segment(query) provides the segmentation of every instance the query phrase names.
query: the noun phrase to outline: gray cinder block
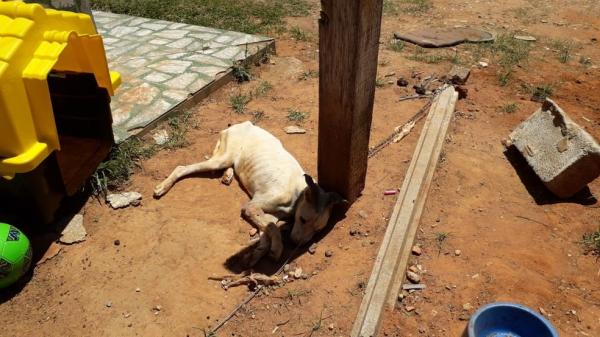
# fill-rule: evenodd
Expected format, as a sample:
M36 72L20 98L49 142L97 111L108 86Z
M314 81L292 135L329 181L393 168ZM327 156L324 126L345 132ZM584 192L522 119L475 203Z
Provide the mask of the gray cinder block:
M549 190L559 197L567 198L575 194L600 175L600 147L591 135L571 120L563 110L552 100L548 99L543 103L543 107L518 126L510 135L506 145L514 145L524 157Z

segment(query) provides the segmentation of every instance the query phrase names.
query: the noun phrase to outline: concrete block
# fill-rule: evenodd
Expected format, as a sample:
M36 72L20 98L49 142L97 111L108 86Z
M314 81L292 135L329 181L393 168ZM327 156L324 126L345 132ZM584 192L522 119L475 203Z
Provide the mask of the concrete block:
M537 111L521 124L510 134L507 145L513 145L517 148L549 190L559 197L567 198L575 194L600 175L600 147L590 134L571 120L565 112L552 100L546 99L541 109Z
M451 83L458 85L461 85L466 83L470 75L470 70L471 69L460 66L454 65L451 69L447 76Z

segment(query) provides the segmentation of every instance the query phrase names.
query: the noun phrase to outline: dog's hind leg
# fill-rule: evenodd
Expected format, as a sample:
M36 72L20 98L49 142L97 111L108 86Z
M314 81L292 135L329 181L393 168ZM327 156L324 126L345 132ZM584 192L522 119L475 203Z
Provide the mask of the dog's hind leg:
M232 167L228 167L223 174L221 181L224 185L230 185L233 180L234 176L234 170Z
M184 166L178 166L173 171L165 180L155 187L154 192L154 196L158 198L166 194L175 183L178 180L186 176L197 173L206 172L229 168L233 167L233 157L230 150L227 146L228 145L227 138L227 130L221 132L220 138L216 145L211 158L205 161L195 164Z

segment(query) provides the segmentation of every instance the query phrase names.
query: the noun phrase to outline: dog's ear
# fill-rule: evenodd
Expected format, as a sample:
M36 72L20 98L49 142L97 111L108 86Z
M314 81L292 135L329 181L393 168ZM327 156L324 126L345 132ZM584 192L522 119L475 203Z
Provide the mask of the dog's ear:
M306 198L309 203L314 204L318 204L319 199L320 189L311 176L307 174L304 174L305 180L308 186L308 188L305 192Z
M328 205L336 205L341 204L345 205L349 202L345 199L339 194L335 192L330 192L329 191L327 201L328 199Z

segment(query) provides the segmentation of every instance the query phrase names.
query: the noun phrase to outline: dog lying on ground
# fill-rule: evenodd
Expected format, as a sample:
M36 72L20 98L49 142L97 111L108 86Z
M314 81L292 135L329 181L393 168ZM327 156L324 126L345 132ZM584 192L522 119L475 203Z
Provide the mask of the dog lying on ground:
M259 231L259 237L256 246L246 258L246 264L251 267L267 254L277 261L283 253L282 229L288 226L293 218L291 238L298 246L309 242L315 234L326 226L329 219L332 207L336 204L345 202L338 193L325 191L316 184L310 176L306 174L295 158L285 150L281 142L269 132L248 122L233 125L222 131L211 158L202 162L186 166L179 166L162 182L154 189L154 195L157 199L167 193L177 180L195 173L219 170L225 170L221 181L228 185L232 180L235 174L242 185L252 197L242 208L242 216Z

